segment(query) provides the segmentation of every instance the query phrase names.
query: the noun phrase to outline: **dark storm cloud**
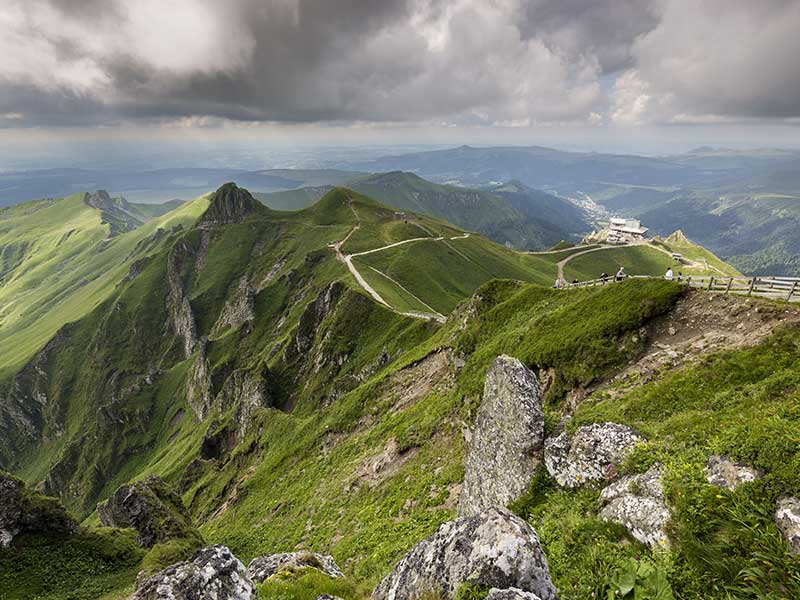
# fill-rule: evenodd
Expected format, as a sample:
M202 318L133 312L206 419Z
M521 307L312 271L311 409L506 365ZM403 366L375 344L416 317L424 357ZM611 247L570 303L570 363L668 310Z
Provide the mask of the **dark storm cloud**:
M644 122L717 118L800 117L800 73L791 57L798 56L799 0L700 2L677 0L286 0L176 0L170 3L85 0L53 0L48 4L11 0L7 18L0 22L0 126L99 124L131 120L171 120L200 115L240 121L323 122L384 121L457 122L523 125L537 122L590 121ZM616 81L610 96L599 83L604 76Z

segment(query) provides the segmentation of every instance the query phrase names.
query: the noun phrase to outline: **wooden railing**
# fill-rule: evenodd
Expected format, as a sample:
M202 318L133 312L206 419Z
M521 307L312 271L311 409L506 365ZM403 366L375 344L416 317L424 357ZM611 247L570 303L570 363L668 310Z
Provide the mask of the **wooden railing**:
M683 276L672 280L682 284L712 292L764 297L789 302L800 302L800 278L788 277L740 277L718 276ZM583 287L612 284L619 281L612 276L605 279L598 279L569 284L566 284L565 288ZM629 276L628 279L647 278L654 278L647 276Z

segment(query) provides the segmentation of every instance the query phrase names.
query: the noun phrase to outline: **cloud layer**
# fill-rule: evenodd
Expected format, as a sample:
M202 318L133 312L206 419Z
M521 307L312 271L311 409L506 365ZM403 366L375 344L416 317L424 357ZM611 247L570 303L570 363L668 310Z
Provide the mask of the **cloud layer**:
M219 120L297 122L402 122L515 126L559 122L587 123L649 123L800 118L800 35L800 0L595 0L291 0L136 0L53 0L38 2L6 0L0 15L0 126L103 125L124 122L191 120L206 123Z

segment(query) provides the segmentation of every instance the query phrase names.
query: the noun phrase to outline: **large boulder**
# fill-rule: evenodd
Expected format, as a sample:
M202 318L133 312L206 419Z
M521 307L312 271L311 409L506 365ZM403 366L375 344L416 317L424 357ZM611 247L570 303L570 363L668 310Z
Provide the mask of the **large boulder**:
M443 524L430 536L413 547L373 592L372 600L404 600L417 597L427 593L438 593L443 600L451 599L459 586L465 582L500 589L516 588L537 594L542 600L557 599L557 593L550 577L547 561L536 533L529 524L507 510L492 508L478 515L467 516Z
M257 591L252 581L247 577L244 565L235 557L227 547L219 545L202 548L188 561L173 565L139 582L132 600L254 600L257 596Z
M262 582L275 574L289 568L311 567L319 570L334 578L339 578L344 576L342 572L331 556L310 552L301 551L297 552L282 553L263 556L253 559L247 569L247 576L256 583Z
M544 460L548 472L563 487L573 488L606 480L611 477L613 467L621 462L639 442L644 441L630 426L608 422L579 427L571 438L564 432L545 441Z
M600 498L604 505L600 512L601 519L621 524L626 527L634 538L652 548L668 546L666 527L671 517L671 513L665 501L659 465L654 465L646 473L627 476L623 477L602 490Z
M77 530L77 524L67 513L57 499L41 495L28 489L23 481L8 474L0 472L0 547L8 547L19 533L26 531L46 533L53 533L72 534Z
M775 521L778 528L788 543L790 550L793 554L800 554L800 499L793 497L786 497L779 499L775 516Z
M536 375L519 360L508 356L499 356L487 371L482 402L476 419L465 467L465 475L458 512L459 516L472 515L493 507L505 507L529 487L532 478L541 461L544 441L544 420L540 387Z
M731 461L728 457L719 455L711 455L707 463L705 470L707 481L712 485L730 490L734 490L740 485L760 479L762 475L759 471L748 465Z
M132 527L137 530L137 543L144 547L150 547L157 543L161 543L171 539L181 538L194 539L202 543L202 539L180 497L168 484L159 477L149 476L143 481L139 481L120 487L107 501L97 505L97 512L102 524L118 528Z

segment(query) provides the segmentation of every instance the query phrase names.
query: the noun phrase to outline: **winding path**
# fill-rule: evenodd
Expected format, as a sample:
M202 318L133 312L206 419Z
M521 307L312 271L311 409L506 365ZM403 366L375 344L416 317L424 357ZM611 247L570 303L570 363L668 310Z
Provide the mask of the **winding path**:
M451 240L466 239L470 237L469 233L447 238L441 236L435 237L420 237L403 240L365 251L349 254L342 253L341 248L356 231L360 229L361 222L357 212L351 202L350 207L358 221L342 240L328 244L328 247L335 251L338 260L344 263L359 285L378 303L402 315L429 320L433 319L442 324L447 318L437 311L388 275L370 266L371 269L388 280L432 312L410 311L401 311L391 306L364 278L353 263L353 258L371 254L414 242L431 241L435 242Z

